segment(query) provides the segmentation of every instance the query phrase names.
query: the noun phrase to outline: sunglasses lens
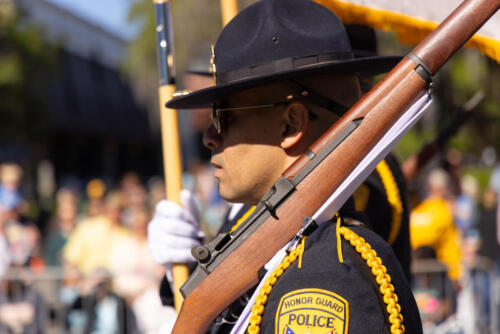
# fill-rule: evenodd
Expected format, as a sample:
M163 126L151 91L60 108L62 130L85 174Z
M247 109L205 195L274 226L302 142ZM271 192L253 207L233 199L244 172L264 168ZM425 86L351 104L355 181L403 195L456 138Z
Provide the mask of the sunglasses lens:
M213 125L218 135L219 134L221 133L220 113L215 104L212 109L212 119Z

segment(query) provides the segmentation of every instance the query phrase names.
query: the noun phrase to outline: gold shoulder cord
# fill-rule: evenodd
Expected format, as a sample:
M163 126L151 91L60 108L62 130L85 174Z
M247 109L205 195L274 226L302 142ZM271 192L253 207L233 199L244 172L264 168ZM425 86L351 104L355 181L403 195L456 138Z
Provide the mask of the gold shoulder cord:
M387 195L387 199L392 209L392 223L387 241L391 246L396 239L399 233L402 223L403 207L401 198L398 187L391 170L386 161L382 160L376 167L377 172L381 179Z
M389 321L391 324L391 333L401 334L405 332L405 328L403 324L403 317L401 313L401 307L398 302L398 297L395 292L395 288L391 282L391 277L387 272L387 268L382 263L381 259L365 239L356 234L356 233L345 227L341 227L340 232L345 239L353 246L366 262L372 273L375 277L376 282L379 286L379 290L383 297L383 301L386 303L389 316Z
M382 260L366 241L361 237L346 227L340 226L341 219L337 213L337 231L350 243L366 262L375 278L384 302L387 306L387 311L389 315L389 321L391 324L391 334L402 334L406 331L403 322L403 317L401 313L401 307L398 302L398 297L396 293L389 274L387 274L387 268L382 264ZM299 262L298 267L301 268L301 261L305 246L305 241L306 237L302 237L301 241L297 247L289 253L267 279L265 283L261 288L253 306L249 322L248 334L256 334L260 333L260 326L266 303L274 285L276 284L277 280L292 263L299 257ZM338 254L340 260L343 262L342 254ZM339 246L338 251L342 252Z

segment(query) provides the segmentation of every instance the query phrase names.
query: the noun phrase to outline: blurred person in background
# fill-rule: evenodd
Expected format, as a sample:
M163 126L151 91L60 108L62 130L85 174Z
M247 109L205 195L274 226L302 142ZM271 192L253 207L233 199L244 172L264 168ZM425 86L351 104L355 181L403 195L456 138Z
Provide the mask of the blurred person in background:
M44 266L40 256L41 242L41 238L39 230L33 223L26 220L20 216L16 206L12 207L4 207L0 206L0 220L9 250L11 263L19 266L34 267Z
M164 271L163 267L155 262L150 254L147 242L147 226L150 216L146 208L133 212L130 238L124 238L119 242L115 243L110 252L110 270L113 277L113 291L127 300L131 306L137 318L138 326L142 333L155 333L158 328L162 325L164 321L174 321L176 317L176 313L173 307L169 306L163 306L160 298L158 294L158 286L164 275Z
M496 236L498 244L500 244L500 163L499 161L497 165L494 169L490 177L489 187L496 193L497 197L497 202L496 223L496 229L497 233Z
M23 216L23 212L27 212L27 204L23 199L19 190L22 180L22 170L19 165L12 163L5 163L0 166L0 220L3 234L7 243L12 264L19 266L38 266L43 265L40 255L40 245L41 239L40 232L37 227Z
M221 227L221 223L228 210L229 204L220 197L216 180L213 177L213 171L212 167L206 164L200 162L193 165L191 169L191 173L194 182L193 189L199 210L201 224L209 240L215 236Z
M495 295L493 286L494 287L500 276L500 244L498 236L500 234L497 221L498 203L498 195L492 188L488 188L484 191L482 199L478 225L479 237L479 244L477 253L480 257L484 257L491 260L493 264L493 276L485 275L485 281L479 283L484 285L478 287L483 301L481 310L484 314L484 320L486 324L494 324L491 317L500 315L500 305L496 304L494 309L490 309L492 295ZM498 331L500 328L492 328L493 332Z
M11 208L15 206L19 211L21 213L25 213L27 210L27 203L23 201L23 199L19 188L21 184L23 172L22 168L16 163L6 163L0 164L0 204L5 208Z
M462 261L464 270L460 280L460 289L457 300L457 315L466 334L485 333L489 333L489 329L492 323L491 312L491 297L495 291L492 287L492 275L494 267L490 266L491 262L480 253L488 250L483 248L483 241L489 243L490 236L484 236L485 232L490 233L491 229L486 223L489 209L485 211L481 210L477 224L474 231L463 238L461 245ZM490 191L485 191L486 201L496 200L495 196L490 197ZM485 245L488 249L492 245ZM496 212L491 216L494 218Z
M124 207L122 214L122 221L124 226L128 228L132 228L134 223L133 221L136 214L139 213L145 209L147 204L147 192L145 187L141 184L138 184L132 187L131 187L124 193L126 201Z
M495 191L497 195L500 195L500 162L498 162L495 168L494 168L490 177L489 187L494 191ZM500 201L500 198L496 200Z
M12 261L8 241L4 229L5 222L7 221L7 216L3 213L3 209L0 205L0 282L7 271Z
M410 235L411 245L413 249L425 246L431 247L436 253L436 258L445 264L448 268L448 273L453 282L458 282L461 272L461 267L460 234L454 223L452 209L447 200L449 185L449 181L447 173L440 169L433 169L429 175L427 181L427 198L412 210L410 217Z
M57 192L56 199L56 211L54 215L50 220L46 234L46 239L44 245L44 260L46 265L51 266L60 266L62 263L62 250L75 226L76 226L77 212L77 197L73 190L66 188L62 188Z
M165 192L165 184L163 180L160 176L153 176L148 180L147 185L148 192L147 193L148 198L147 201L148 210L153 211L156 205L156 204L166 197Z
M471 269L468 276L471 283L471 290L470 297L476 306L476 311L479 323L477 327L481 326L487 331L493 324L492 317L500 315L500 305L490 303L494 295L498 296L498 292L495 292L495 287L500 276L500 245L497 238L498 232L498 227L496 219L497 209L497 194L493 189L487 188L484 192L482 198L477 226L478 232L478 236L474 251L476 252L478 256L474 256L470 262ZM486 259L490 260L492 264L491 271L485 270L490 267L480 264L482 263L489 264L483 260ZM491 329L494 333L500 329Z
M33 287L19 269L30 266L34 269L44 265L40 257L40 247L41 237L38 228L22 215L27 212L28 205L23 199L19 189L22 181L23 172L20 166L14 163L5 163L0 165L0 258L1 265L8 265L9 267L0 281L0 333L45 333L47 310L41 296Z
M45 304L41 296L32 286L28 280L23 277L22 273L17 271L15 265L7 272L6 279L0 281L0 333L8 333L41 334L45 333L48 314Z
M122 204L120 196L114 192L107 195L105 202L105 214L89 217L79 222L74 230L70 235L63 249L63 256L65 264L78 268L81 273L88 275L98 268L109 268L109 252L114 243L123 238L129 237L130 232L122 226L121 221Z
M498 195L492 188L487 188L484 192L482 198L478 222L479 244L478 254L493 260L497 267L500 268L500 244L497 238L499 233L496 221L496 216L498 199Z
M128 205L127 201L126 194L131 191L135 188L141 185L141 182L139 176L134 172L126 172L122 177L119 183L118 190L118 191L120 195L126 197L122 199L125 207L126 206Z
M99 334L106 334L117 333L121 334L138 333L137 325L135 315L127 304L125 299L111 291L111 277L109 272L103 268L95 269L89 278L89 282L92 287L89 293L84 296L78 297L72 306L71 312L74 314L79 314L81 322L77 324L82 327L70 327L70 333Z
M479 193L479 185L477 180L472 175L464 175L460 180L460 185L461 193L456 199L454 205L454 218L456 226L460 229L462 236L466 238L472 233L473 235L478 219L478 209L477 205Z
M147 202L147 193L145 188L142 184L138 175L134 171L125 173L120 182L118 193L121 198L122 203L123 207L122 214L122 223L125 227L130 228L132 224L132 218L134 213L143 209Z
M105 184L101 179L97 178L90 180L86 187L86 192L88 200L86 214L87 217L97 216L105 213L105 206L104 199L107 188Z
M62 279L57 293L59 302L61 303L62 311L61 319L64 319L64 328L70 333L82 333L85 327L86 317L83 310L76 308L75 305L78 299L82 298L82 291L84 291L83 283L83 277L76 267L64 266L62 269Z
M3 232L3 220L4 219L0 218L0 280L1 280L10 265L11 262L11 258L8 246L7 240Z

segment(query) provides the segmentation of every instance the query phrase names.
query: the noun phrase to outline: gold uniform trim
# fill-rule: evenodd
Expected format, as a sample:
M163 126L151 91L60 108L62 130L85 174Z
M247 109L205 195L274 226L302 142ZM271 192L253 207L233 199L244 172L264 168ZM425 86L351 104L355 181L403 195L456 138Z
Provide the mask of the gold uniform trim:
M403 215L403 206L399 190L397 184L389 166L385 160L383 160L377 165L376 169L381 179L385 189L386 193L387 199L392 209L392 219L391 226L387 240L387 241L391 246L395 241L399 233L401 228Z

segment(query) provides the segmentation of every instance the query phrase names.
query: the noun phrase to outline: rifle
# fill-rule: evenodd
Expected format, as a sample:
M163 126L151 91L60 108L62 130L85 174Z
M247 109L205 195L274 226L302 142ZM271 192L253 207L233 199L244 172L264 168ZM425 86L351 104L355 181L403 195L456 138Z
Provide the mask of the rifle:
M472 117L472 112L484 98L484 92L479 91L461 107L459 107L455 117L451 123L446 128L441 131L436 139L431 142L425 144L419 152L409 157L403 162L402 167L403 174L407 182L411 181L423 168L443 147L450 138L457 133L461 126L465 124Z
M166 198L180 204L180 192L182 188L182 169L177 111L165 107L166 102L171 99L175 89L175 78L173 62L173 42L171 14L171 9L169 0L153 0L155 11L155 15L157 38L157 48L159 83L159 103L161 126L164 169L165 176ZM173 281L174 305L178 311L182 303L182 297L179 292L179 288L186 280L189 275L189 270L186 264L174 264L172 269Z
M460 5L445 21L406 57L381 81L310 147L312 154L301 156L279 179L258 205L250 217L232 233L220 235L209 244L194 249L193 253L200 264L181 290L186 296L172 333L204 333L215 317L236 299L258 283L261 269L278 251L292 239L301 228L303 218L312 216L349 175L356 166L403 114L405 109L427 90L433 76L457 49L461 47L500 6L500 0L467 0Z

